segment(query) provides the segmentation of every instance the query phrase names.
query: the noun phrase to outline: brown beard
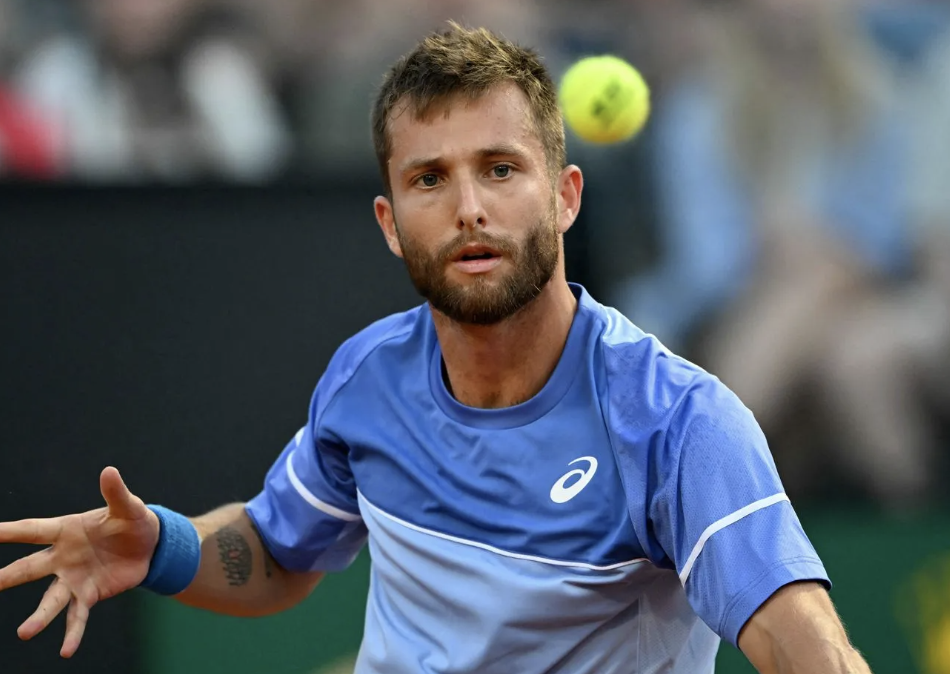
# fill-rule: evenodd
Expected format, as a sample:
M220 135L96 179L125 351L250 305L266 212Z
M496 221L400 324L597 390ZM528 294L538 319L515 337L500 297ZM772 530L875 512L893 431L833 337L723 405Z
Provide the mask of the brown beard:
M459 324L488 325L499 323L516 314L536 298L553 276L558 262L559 244L555 210L531 228L521 247L512 239L483 233L461 234L430 256L419 243L404 235L397 224L396 229L405 263L412 282L418 293L438 311ZM450 282L447 277L446 267L462 247L469 244L479 244L487 246L504 255L512 264L513 270L498 280L489 280L479 274L466 285Z

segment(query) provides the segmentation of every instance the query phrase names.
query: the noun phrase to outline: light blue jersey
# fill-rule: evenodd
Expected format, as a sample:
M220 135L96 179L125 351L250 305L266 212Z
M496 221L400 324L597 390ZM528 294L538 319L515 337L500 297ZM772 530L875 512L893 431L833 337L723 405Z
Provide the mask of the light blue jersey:
M346 568L368 540L372 563L371 584L357 674L596 674L711 674L720 637L734 644L744 623L775 590L792 581L812 579L827 583L827 575L785 495L764 438L750 412L714 377L671 353L616 312L597 303L580 287L572 284L579 305L561 359L543 390L523 405L487 411L463 406L452 397L443 382L440 350L430 312L425 306L379 321L346 342L334 356L313 397L308 420L269 471L263 491L246 506L275 560L290 571L334 571Z

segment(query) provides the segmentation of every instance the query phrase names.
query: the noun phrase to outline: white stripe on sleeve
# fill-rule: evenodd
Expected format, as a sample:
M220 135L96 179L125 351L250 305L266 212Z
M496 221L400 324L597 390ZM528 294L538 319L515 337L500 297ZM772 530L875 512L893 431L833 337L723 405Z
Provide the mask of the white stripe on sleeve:
M753 513L770 506L785 501L790 501L786 493L779 493L750 504L722 518L708 526L697 541L679 575L681 583L685 585L691 570L707 542L714 534Z
M307 488L300 480L296 474L292 463L293 451L287 456L286 467L288 477L292 485L302 498L315 508L338 519L349 522L353 522L361 520L361 516L357 514L352 514L335 507L319 499L311 492Z

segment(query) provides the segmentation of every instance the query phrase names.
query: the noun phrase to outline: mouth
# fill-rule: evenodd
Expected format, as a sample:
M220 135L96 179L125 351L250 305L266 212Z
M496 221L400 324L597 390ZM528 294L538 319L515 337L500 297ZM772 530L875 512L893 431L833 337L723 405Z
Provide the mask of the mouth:
M469 244L457 252L452 258L453 266L464 273L471 274L479 274L488 272L500 264L503 258L500 252L490 247L479 244Z
M488 260L502 257L501 253L496 250L484 245L478 244L470 244L465 246L452 257L452 262L464 262L482 260Z

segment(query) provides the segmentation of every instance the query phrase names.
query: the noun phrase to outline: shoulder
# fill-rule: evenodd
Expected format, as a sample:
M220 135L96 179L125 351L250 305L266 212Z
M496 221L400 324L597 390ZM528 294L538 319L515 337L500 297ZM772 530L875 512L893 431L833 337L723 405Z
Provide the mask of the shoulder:
M757 443L760 439L760 430L752 414L733 392L716 377L690 361L672 352L654 336L644 332L614 309L602 306L603 329L600 340L608 422L617 440L628 445L643 445L649 437L653 442L662 438L665 446L680 448L685 444L705 443L754 438Z
M697 365L675 354L656 337L642 330L613 308L601 306L599 313L602 324L599 343L602 359L603 372L611 401L629 407L633 406L644 412L651 409L651 414L665 416L692 388L714 378Z
M333 370L336 375L349 376L359 368L376 352L390 343L404 341L416 331L424 317L424 307L420 306L406 311L390 315L371 324L342 343L333 356L327 371Z
M392 348L413 348L425 328L427 315L424 306L419 306L407 311L390 315L371 324L342 343L332 357L318 385L317 394L325 400L332 397L364 367L375 362L379 362L380 354ZM399 362L404 359L400 357L389 358L384 356L383 360L391 362Z

